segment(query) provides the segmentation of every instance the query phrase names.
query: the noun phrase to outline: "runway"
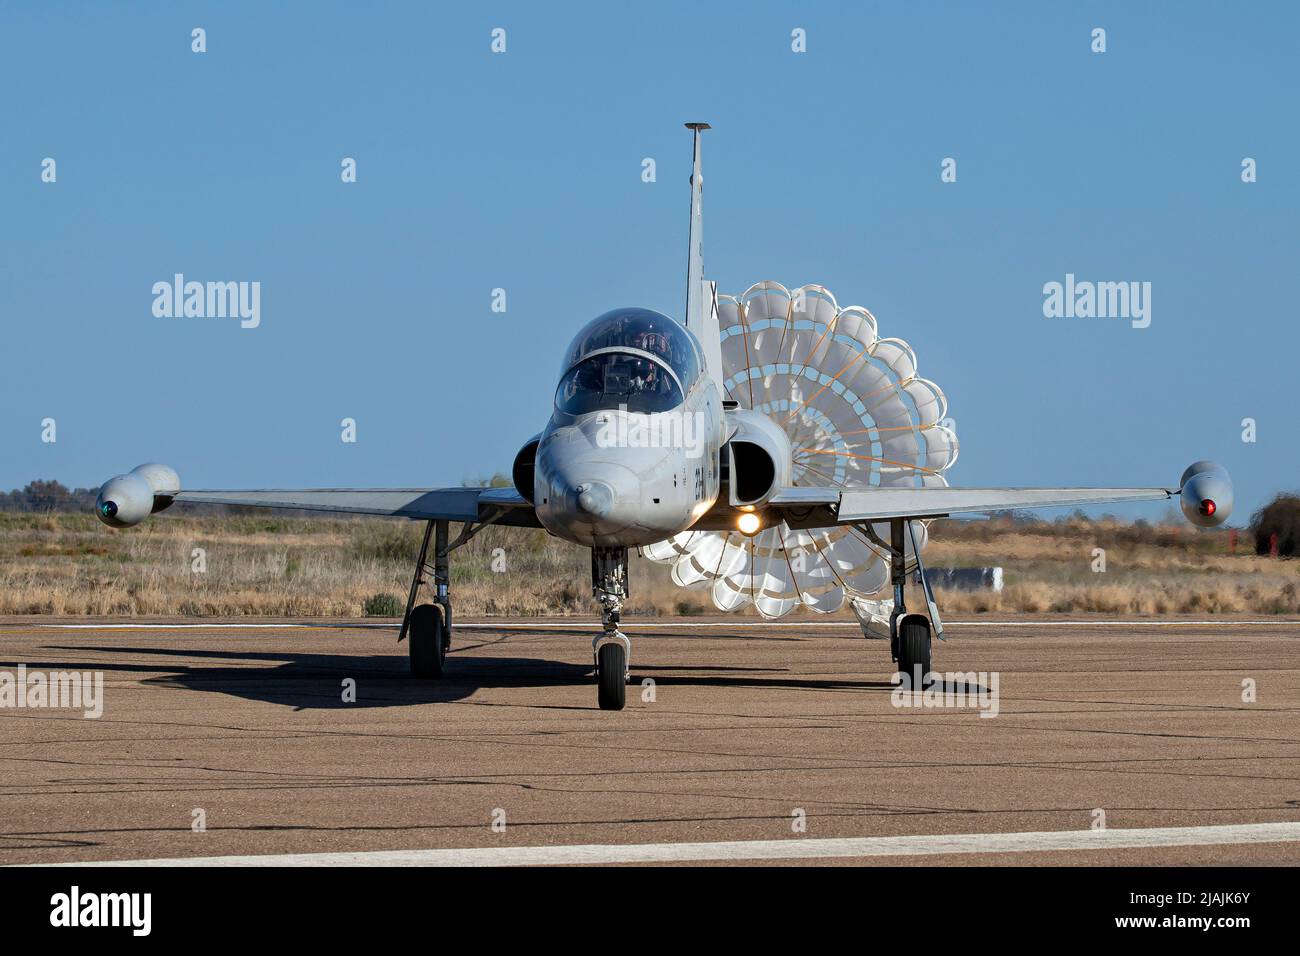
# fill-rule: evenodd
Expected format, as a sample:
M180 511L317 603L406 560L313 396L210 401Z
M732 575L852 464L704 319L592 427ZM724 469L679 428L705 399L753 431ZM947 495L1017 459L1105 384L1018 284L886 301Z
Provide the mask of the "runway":
M886 644L862 640L856 627L683 618L630 623L633 679L625 712L599 712L590 673L591 621L477 621L456 630L448 677L436 685L411 681L393 628L260 621L121 629L77 620L0 622L0 673L98 672L103 675L102 717L86 720L81 709L0 703L0 864L124 861L322 864L643 863L1027 864L1300 863L1300 620L1123 622L1020 619L950 623L948 642L936 645L935 669L960 673L940 689L970 691L966 706L898 706ZM996 689L996 717L973 700Z

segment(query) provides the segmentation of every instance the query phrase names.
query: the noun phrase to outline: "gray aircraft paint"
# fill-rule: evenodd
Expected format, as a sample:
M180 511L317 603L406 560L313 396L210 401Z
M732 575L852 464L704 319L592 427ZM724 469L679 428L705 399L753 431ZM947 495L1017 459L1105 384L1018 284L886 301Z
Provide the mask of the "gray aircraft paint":
M685 530L715 506L719 492L719 452L724 440L725 419L718 386L705 369L688 387L683 403L671 411L647 414L648 428L671 434L675 427L663 422L671 415L696 421L703 440L698 450L684 443L658 447L639 447L601 442L598 436L609 431L610 418L624 413L605 408L574 416L557 407L542 437L536 454L534 502L538 519L545 528L557 536L587 546L636 546L654 543ZM682 328L699 352L699 344L689 330Z

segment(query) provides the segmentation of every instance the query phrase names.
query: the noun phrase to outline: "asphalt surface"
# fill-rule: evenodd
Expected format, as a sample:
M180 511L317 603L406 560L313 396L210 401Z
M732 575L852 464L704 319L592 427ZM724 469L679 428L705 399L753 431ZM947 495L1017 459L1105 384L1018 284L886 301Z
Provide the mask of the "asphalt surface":
M862 640L855 627L762 626L690 618L630 624L633 680L624 712L600 712L591 675L591 622L521 622L457 628L447 678L435 685L412 681L394 629L322 626L276 628L48 627L50 620L0 623L0 676L77 670L103 673L103 716L87 720L80 709L0 705L0 864L477 848L694 843L1089 831L1103 818L1107 829L1188 828L1187 846L829 857L824 863L971 864L1300 863L1300 840L1200 844L1201 827L1300 822L1300 621L1152 624L1016 620L1015 626L950 624L948 643L936 645L935 669L977 674L944 682L943 689L997 689L996 708L897 707L886 644ZM714 862L747 862L744 849L723 854ZM1255 701L1242 700L1245 680L1253 682ZM791 864L823 863L815 851ZM345 700L346 681L355 681L355 701Z

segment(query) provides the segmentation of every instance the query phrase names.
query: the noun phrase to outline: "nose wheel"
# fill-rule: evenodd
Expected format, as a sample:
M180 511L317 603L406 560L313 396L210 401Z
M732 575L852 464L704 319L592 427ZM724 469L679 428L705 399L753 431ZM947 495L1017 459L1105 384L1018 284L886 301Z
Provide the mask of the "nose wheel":
M620 642L603 643L596 652L596 670L598 686L598 703L601 710L621 710L625 707L627 676L627 652Z
M629 638L619 629L622 603L627 594L627 548L599 547L592 549L592 572L593 592L602 605L602 632L592 641L598 692L598 706L604 710L621 710L625 707L631 645Z

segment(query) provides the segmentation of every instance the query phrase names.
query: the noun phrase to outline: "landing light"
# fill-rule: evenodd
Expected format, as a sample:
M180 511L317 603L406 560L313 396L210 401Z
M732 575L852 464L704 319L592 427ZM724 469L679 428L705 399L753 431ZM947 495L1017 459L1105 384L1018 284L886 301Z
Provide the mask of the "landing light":
M752 536L758 532L762 526L762 522L760 518L757 514L751 512L747 512L740 515L737 525L739 531L747 536Z

